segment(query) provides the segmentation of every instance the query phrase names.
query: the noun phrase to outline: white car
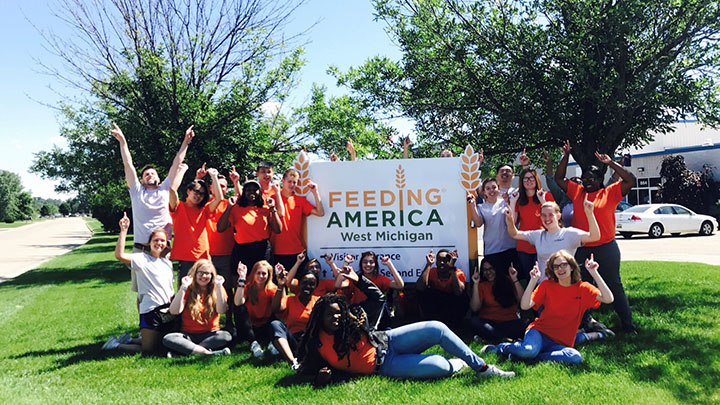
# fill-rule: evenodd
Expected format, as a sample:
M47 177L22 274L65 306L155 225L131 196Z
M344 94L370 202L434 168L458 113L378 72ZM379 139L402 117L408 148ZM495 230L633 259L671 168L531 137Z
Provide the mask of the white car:
M697 232L701 235L711 235L718 226L717 220L713 217L705 215L697 214L682 206L674 204L644 204L634 206L616 214L616 231L626 238L630 238L633 234L646 233L652 238L659 238L665 233L676 235L689 232L693 233Z

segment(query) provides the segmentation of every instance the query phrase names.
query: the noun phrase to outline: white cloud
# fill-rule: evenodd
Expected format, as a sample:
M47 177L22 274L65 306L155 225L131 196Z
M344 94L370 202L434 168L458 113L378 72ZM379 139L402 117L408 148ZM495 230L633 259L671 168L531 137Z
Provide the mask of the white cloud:
M50 143L57 146L62 147L66 145L67 145L67 139L59 135L57 135L50 138Z
M281 108L281 104L275 101L269 100L262 104L260 107L266 117L269 117L275 115Z

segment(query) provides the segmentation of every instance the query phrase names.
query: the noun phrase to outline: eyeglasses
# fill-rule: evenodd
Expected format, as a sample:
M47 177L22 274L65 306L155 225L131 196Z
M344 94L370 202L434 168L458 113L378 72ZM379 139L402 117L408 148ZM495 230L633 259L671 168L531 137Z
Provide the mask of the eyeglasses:
M523 180L525 182L532 182L536 180L535 177L524 177Z
M552 269L555 270L566 269L570 266L568 262L561 262L563 263L554 264L552 265Z
M205 276L207 275L211 276L212 274L211 272L199 270L195 272L200 276Z
M207 193L204 190L200 189L188 189L188 191L191 191L199 195L203 195L203 196Z

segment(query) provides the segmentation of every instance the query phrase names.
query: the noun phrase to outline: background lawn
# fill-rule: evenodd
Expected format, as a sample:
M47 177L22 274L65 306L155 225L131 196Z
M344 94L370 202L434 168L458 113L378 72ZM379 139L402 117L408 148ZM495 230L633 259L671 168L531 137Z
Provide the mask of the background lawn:
M316 403L342 402L349 403L446 403L463 401L469 403L720 403L720 323L716 314L720 306L720 267L689 263L623 262L623 278L640 331L638 336L619 336L609 341L579 347L585 360L582 365L570 367L554 364L524 365L487 355L486 360L518 373L513 380L478 380L471 371L440 381L401 381L378 377L359 378L348 383L317 390L295 378L286 363L267 358L259 360L251 358L247 343L238 345L231 356L204 359L192 358L149 358L99 350L109 336L137 330L135 295L129 290L129 272L112 257L116 236L100 232L97 222L91 222L97 232L87 244L32 271L0 285L0 403L87 403L91 402L144 403L178 402L201 403L247 403L251 402ZM619 323L610 306L603 306L596 317L612 327Z

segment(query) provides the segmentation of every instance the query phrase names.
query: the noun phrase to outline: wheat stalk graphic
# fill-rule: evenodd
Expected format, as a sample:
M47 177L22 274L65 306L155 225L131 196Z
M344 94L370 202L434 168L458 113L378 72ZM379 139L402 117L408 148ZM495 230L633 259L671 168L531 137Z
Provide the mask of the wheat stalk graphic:
M396 170L396 186L399 190L400 189L398 193L399 199L399 204L400 210L403 210L403 198L402 191L401 191L405 186L405 172L401 165L398 165L398 167Z
M480 184L479 159L479 155L473 151L472 146L468 145L463 153L460 157L462 162L461 165L462 169L461 174L461 183L467 192L473 192Z
M299 174L299 178L295 192L299 195L306 195L309 191L308 184L309 180L309 160L306 153L303 151L301 151L293 162L293 166Z

